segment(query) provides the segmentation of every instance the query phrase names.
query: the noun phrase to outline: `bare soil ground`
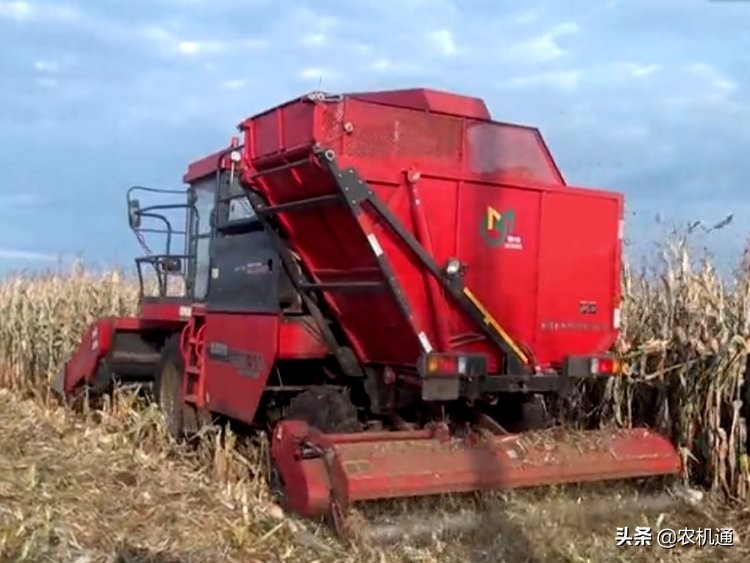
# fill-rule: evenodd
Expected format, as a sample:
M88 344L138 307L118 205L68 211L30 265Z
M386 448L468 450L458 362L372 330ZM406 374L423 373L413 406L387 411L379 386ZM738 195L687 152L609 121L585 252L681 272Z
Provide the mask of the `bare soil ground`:
M596 487L583 494L565 490L549 490L480 499L483 509L478 516L460 512L470 501L424 500L412 504L388 530L399 541L377 548L364 536L350 546L332 540L323 528L286 516L267 496L256 454L227 444L192 453L169 443L164 437L156 411L121 405L92 421L0 389L0 561L63 562L267 562L390 561L603 562L750 562L750 511L720 509L709 499L663 505L659 497L638 495L627 487ZM616 545L616 527L650 526L655 531L733 527L733 546L678 545L673 549L658 548L654 534L652 547ZM421 527L438 529L429 518L452 515L457 524L475 524L478 531L454 537L420 539L408 535ZM375 519L382 505L365 509L364 516ZM388 508L404 510L405 503L389 503Z

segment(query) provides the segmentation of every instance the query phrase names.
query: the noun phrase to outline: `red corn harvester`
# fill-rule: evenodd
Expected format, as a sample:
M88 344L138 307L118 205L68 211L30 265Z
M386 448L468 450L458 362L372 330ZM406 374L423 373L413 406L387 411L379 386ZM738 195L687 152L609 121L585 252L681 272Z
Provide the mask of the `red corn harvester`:
M621 194L567 185L537 129L492 121L483 100L433 90L415 89L341 95L309 94L244 120L227 148L191 164L183 178L188 190L160 190L135 186L128 193L129 224L145 247L145 232L165 235L166 252L136 258L142 297L137 317L99 319L85 334L73 358L63 367L53 387L64 397L107 392L115 384L150 382L173 435L183 437L218 416L270 431L270 476L286 507L306 517L328 516L340 534L348 506L358 501L563 483L635 478L680 473L681 458L667 439L649 430L593 431L571 437L551 432L547 441L529 440L526 433L546 426L543 395L565 393L573 380L619 376L622 365L607 353L619 334L623 199ZM145 206L132 196L137 192L180 194L180 202ZM185 229L176 230L168 214L175 210L185 214ZM148 294L143 275L155 271L158 289ZM170 291L174 277L184 278L183 291ZM144 219L158 220L163 227L146 229Z

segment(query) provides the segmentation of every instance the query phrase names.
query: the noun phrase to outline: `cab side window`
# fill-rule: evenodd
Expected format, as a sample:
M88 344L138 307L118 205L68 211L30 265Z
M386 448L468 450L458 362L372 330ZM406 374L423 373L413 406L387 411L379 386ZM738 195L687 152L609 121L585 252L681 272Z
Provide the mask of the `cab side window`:
M258 220L244 189L236 177L232 178L230 172L224 172L220 178L218 204L216 211L216 226L218 230L242 231L246 229L253 230L259 228Z
M193 295L194 299L201 300L205 298L207 293L210 271L210 245L212 230L212 216L215 204L215 190L216 184L215 177L210 176L193 184L192 188L195 210L193 214L193 223L195 238L192 242L192 254L195 258L194 272L195 272Z

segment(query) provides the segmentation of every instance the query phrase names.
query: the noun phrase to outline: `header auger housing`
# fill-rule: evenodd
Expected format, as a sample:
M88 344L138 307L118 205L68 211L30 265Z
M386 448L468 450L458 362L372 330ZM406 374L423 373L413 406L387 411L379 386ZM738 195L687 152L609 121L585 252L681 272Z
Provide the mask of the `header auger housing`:
M306 517L328 514L341 533L347 506L356 501L551 484L676 474L682 469L679 455L666 438L645 429L562 434L548 430L532 439L528 432L545 423L538 395L566 393L572 380L619 376L621 364L607 352L618 336L623 200L621 194L567 185L537 129L492 121L483 101L428 89L337 95L312 93L244 120L230 146L188 166L184 249L137 261L154 265L160 288L156 296L143 297L138 317L99 320L59 376L56 388L66 397L82 389L104 390L112 381L152 381L174 434L183 435L218 414L271 432L271 481L283 494L286 506ZM130 203L130 226L142 231L141 218L158 216L158 207ZM181 295L167 295L165 278L179 272L185 279ZM172 222L161 219L171 243Z

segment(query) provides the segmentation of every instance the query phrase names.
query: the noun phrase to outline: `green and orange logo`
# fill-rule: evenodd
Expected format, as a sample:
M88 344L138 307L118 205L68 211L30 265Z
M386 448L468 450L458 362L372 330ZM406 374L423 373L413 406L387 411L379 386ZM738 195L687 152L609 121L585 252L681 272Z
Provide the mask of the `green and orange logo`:
M497 246L502 245L506 248L518 249L522 249L521 237L514 234L515 226L515 211L511 209L501 212L489 205L485 215L482 219L480 232L482 237L487 244L491 246Z

